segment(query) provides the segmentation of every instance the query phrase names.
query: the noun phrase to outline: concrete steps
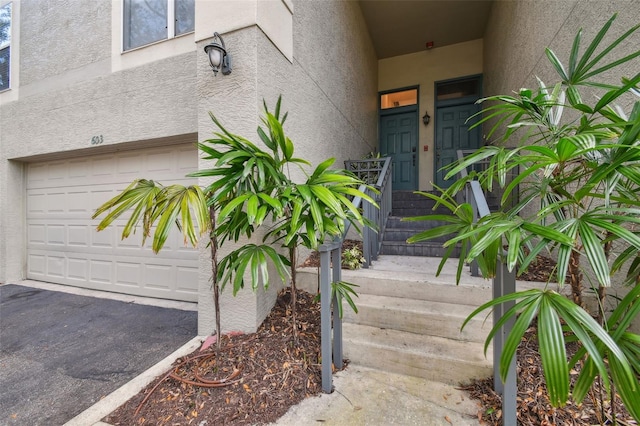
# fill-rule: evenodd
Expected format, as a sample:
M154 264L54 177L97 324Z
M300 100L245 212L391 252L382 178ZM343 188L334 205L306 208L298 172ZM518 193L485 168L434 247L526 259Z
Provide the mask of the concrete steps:
M398 297L381 296L361 293L357 299L358 315L349 309L344 312L344 322L395 330L417 334L427 334L431 336L441 337L459 341L484 342L484 337L491 328L478 317L473 319L460 331L460 327L469 314L474 310L473 306Z
M403 221L403 218L437 214L451 214L447 209L439 207L434 211L435 202L425 196L408 191L395 191L392 195L392 212L387 222L382 239L381 253L388 255L442 257L447 250L441 245L449 238L444 237L418 243L408 244L406 240L422 231L446 224L446 222L438 221ZM460 250L456 247L450 257L456 257L460 256Z
M482 344L475 342L465 342L422 334L418 334L345 322L343 326L344 346L344 356L356 364L404 375L408 375L453 385L468 382L472 379L488 377L492 374L491 362L484 358Z
M456 384L492 375L491 347L485 359L483 352L483 342L491 327L491 318L484 322L486 314L477 315L461 332L460 327L467 316L478 306L491 298L491 282L470 276L467 269L463 274L463 284L455 286L455 266L449 261L439 277L434 277L440 259L399 256L382 256L370 268L353 271L344 270L342 280L359 286L356 290L360 296L354 300L359 311L357 315L345 305L343 331L344 354L352 363L389 372L414 376L449 384ZM303 268L298 271L298 287L316 293L318 280L315 268Z

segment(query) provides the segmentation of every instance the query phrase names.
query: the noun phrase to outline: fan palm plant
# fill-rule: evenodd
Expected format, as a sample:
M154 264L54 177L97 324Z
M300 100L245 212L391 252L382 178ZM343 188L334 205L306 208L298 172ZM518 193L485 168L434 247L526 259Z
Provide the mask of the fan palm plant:
M637 31L640 25L635 26L606 46L601 45L615 19L613 15L581 54L582 30L575 37L567 65L563 64L551 49L545 53L560 79L554 86L548 86L539 79L537 90L522 89L514 96L491 96L480 101L491 103L476 117L479 125L487 125L489 138L506 128L497 144L485 146L452 166L446 177L453 178L461 171L482 162L488 164L461 177L439 195L426 194L454 212L451 216L430 215L415 220L446 220L449 224L411 237L412 242L455 233L444 246L462 245L464 251L459 260L458 281L463 263L476 260L485 277L494 277L498 262L504 262L510 270L524 271L543 250L551 251L557 258L556 277L560 286L568 280L572 290L572 301L550 289L518 292L486 303L469 316L508 301L517 301L490 333L484 347L507 320L517 317L501 358L501 374L504 379L519 342L530 323L537 318L541 357L551 403L562 405L569 397L569 370L578 362L584 363L572 397L580 402L597 376L602 379L607 390L612 377L628 411L640 420L640 386L637 375L640 371L640 337L628 331L629 324L637 316L640 290L635 287L607 320L604 305L605 289L611 285L611 275L630 263L627 281L637 283L640 269L640 236L637 231L640 215L640 103L637 99L640 73L612 84L604 80L607 72L623 64L638 62L639 50L609 61L609 54ZM456 203L456 195L473 179L489 192L498 184L503 193L500 210L475 221L470 203ZM583 294L586 278L593 276L592 286L598 295L598 322L584 308ZM570 360L566 359L565 344L567 340L579 340L582 349ZM632 105L627 114L617 101ZM516 192L518 202L514 205L508 202ZM519 140L508 148L503 142ZM508 174L516 174L510 182Z
M287 114L280 115L281 100L279 97L274 113L270 112L266 105L262 122L266 130L258 126L257 133L266 150L243 137L230 133L212 113L211 118L220 131L214 137L197 144L205 159L213 161L211 168L193 172L188 176L214 179L207 187L173 185L165 187L156 182L142 179L136 180L121 193L98 208L93 217L107 213L98 226L98 230L103 230L124 214L128 218L121 237L126 238L140 226L142 230L142 244L153 234L152 250L159 253L167 239L170 231L174 226L183 234L185 244L197 245L200 237L208 233L212 264L213 295L216 313L216 331L221 330L219 297L226 284L232 283L234 296L244 285L247 276L253 291L262 285L267 288L270 283L269 265L273 265L280 279L286 282L290 276L295 278L296 251L298 244L314 249L328 237L343 235L347 221L361 227L366 221L347 197L359 196L375 204L373 200L358 189L364 183L344 170L330 170L333 159L326 160L316 167L303 184L294 183L289 174L290 166L302 167L311 165L305 160L293 157L294 144L284 133L283 127ZM242 244L218 261L218 248L228 242ZM265 228L262 240L257 244L250 240L261 226ZM295 279L292 279L292 310L295 324ZM280 246L287 248L288 257L277 250Z

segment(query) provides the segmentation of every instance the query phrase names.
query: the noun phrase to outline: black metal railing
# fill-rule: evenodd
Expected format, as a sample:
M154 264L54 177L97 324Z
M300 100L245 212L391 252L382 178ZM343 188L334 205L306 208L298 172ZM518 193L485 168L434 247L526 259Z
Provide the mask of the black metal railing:
M321 354L322 390L326 393L332 393L332 362L338 369L343 367L342 320L337 312L332 315L332 307L339 303L335 294L332 298L326 297L332 294L331 283L341 281L342 245L349 229L348 223L346 229L342 237L319 246L320 262L321 325ZM379 236L386 226L386 222L391 212L391 158L376 159L344 162L346 167L367 184L360 186L360 190L376 201L377 207L359 197L355 197L352 201L356 209L363 208L363 217L378 229L373 229L366 225L363 230L363 256L365 260L364 267L369 267L372 259L377 259L381 244ZM366 185L374 186L376 193Z
M517 425L517 406L516 397L517 393L516 370L516 363L515 354L511 361L506 381L503 383L500 377L499 368L500 360L506 340L513 326L515 320L512 316L493 337L493 356L494 390L502 396L503 425ZM462 193L462 201L471 204L474 214L474 222L490 213L490 209L480 183L476 180L471 180ZM516 281L515 270L509 272L505 263L501 261L496 270L496 275L493 280L493 299L499 298L504 295L514 293L516 289ZM506 312L515 305L515 301L509 301L496 306L493 311L493 324L497 324ZM471 267L472 275L479 276L476 262L472 262ZM474 152L458 150L458 160L463 159L465 155ZM464 169L460 172L461 177L468 177L468 171ZM478 167L486 167L481 162Z

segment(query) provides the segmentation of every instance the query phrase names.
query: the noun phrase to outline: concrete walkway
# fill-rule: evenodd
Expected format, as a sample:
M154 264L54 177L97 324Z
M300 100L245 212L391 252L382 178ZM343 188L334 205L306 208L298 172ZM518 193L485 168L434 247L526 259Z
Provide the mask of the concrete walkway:
M298 405L293 407L274 424L292 426L317 424L343 426L370 425L398 425L467 426L480 424L477 418L478 405L467 397L464 392L452 386L413 377L383 372L351 364L345 371L334 374L334 392L306 399Z

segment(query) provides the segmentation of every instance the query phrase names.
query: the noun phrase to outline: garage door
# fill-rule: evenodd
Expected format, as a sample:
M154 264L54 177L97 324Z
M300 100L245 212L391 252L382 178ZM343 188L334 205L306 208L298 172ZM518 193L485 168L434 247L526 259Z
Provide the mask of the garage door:
M30 164L28 168L27 185L28 279L38 280L86 288L136 295L187 301L197 301L198 251L185 244L177 231L171 235L162 251L156 255L150 248L151 241L146 242L147 247L141 247L140 231L125 240L120 239L125 220L120 220L104 231L95 231L99 220L92 220L91 216L97 207L114 196L135 179L142 178L154 179L166 185L172 183L190 184L195 181L184 176L197 169L197 151L191 144L132 151Z

